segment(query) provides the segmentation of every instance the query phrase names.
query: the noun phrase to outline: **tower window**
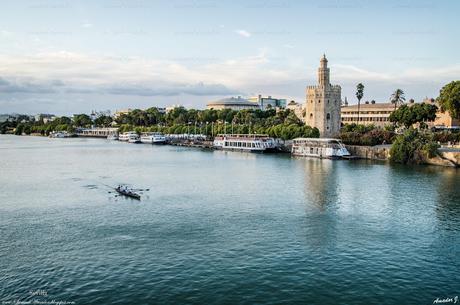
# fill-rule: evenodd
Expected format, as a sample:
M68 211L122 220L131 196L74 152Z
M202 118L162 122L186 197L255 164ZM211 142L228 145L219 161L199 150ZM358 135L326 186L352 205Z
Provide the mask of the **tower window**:
M321 100L318 100L318 103L321 103Z
M313 113L310 114L310 119L314 118L313 117Z
M330 120L331 118L330 113L327 113L327 120Z
M329 104L329 100L327 100L328 105Z

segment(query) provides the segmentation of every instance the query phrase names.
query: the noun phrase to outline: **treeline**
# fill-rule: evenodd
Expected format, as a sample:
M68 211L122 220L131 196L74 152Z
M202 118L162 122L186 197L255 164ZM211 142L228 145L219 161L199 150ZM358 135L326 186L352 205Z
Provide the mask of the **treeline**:
M153 107L145 110L136 109L126 114L122 114L114 120L119 125L127 124L134 126L146 126L161 125L170 126L184 124L197 124L201 125L215 123L224 123L224 122L237 124L256 125L267 127L282 124L302 124L299 118L289 109L281 110L277 112L273 109L263 111L258 109L256 110L248 109L237 111L229 109L216 110L214 109L199 110L193 109L186 109L183 107L177 107L166 113L162 113L157 108Z
M155 125L150 127L136 126L125 124L120 126L119 132L136 131L137 133L148 132L161 132L165 134L200 134L210 136L215 136L218 134L228 134L232 133L239 134L267 134L272 137L288 140L299 137L319 137L319 130L306 125L290 124L280 124L268 127L260 126L255 126L244 124L233 124L213 123L214 124L201 125L177 124L170 126Z
M405 105L401 106L390 114L389 119L392 122L400 126L408 128L413 125L418 123L420 128L425 129L428 127L426 122L431 122L435 120L438 107L432 104L424 103L419 104Z
M273 109L264 111L260 110L245 110L235 111L230 109L216 110L212 109L200 110L192 109L188 110L182 107L178 107L165 114L161 113L155 108L151 108L144 110L134 110L115 119L115 122L120 125L120 132L134 130L138 132L157 131L167 134L184 134L191 133L204 134L210 136L225 133L241 133L246 134L250 133L267 134L273 137L289 140L298 137L319 137L319 133L318 129L307 126L289 109L281 110L277 112Z
M236 111L229 109L217 110L211 109L201 110L191 109L187 110L183 107L177 107L167 113L163 113L153 107L145 110L136 109L126 114L121 115L114 119L110 116L102 115L92 120L90 116L83 114L74 115L72 119L64 116L45 123L43 120L35 121L26 116L14 121L8 121L0 125L0 132L4 133L14 129L14 133L18 135L36 133L47 135L53 131L64 131L73 132L80 127L88 128L92 126L100 127L118 126L121 132L134 130L139 132L150 131L157 131L169 134L199 133L210 136L222 133L250 133L267 134L273 137L289 140L298 137L319 137L318 129L307 126L289 109L277 111L273 109L264 111L260 110L246 110Z

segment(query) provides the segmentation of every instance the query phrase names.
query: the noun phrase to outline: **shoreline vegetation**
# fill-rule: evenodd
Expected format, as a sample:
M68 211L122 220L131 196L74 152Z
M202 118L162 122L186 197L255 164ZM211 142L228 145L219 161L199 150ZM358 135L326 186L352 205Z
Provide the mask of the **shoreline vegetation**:
M119 133L134 131L138 133L147 132L160 132L166 134L196 134L205 135L210 139L219 134L266 134L274 138L281 139L285 141L300 137L313 138L318 138L320 134L318 128L307 126L291 109L279 109L257 110L247 109L238 111L229 109L216 110L212 109L200 110L177 107L165 113L154 106L145 110L135 109L127 113L114 117L104 114L92 117L86 114L76 114L72 118L64 116L48 120L42 118L36 120L27 115L19 115L14 119L0 123L0 134L28 135L32 134L46 136L55 131L65 131L69 133L75 133L78 128L105 127L117 127ZM413 104L409 106L404 104L404 92L398 88L392 96L392 101L395 105L395 109L389 117L391 124L381 128L371 125L344 124L337 136L345 145L364 146L392 145L389 152L389 160L394 163L411 164L429 164L430 159L436 157L444 158L439 150L442 144L460 143L460 130L442 131L430 130L427 123L435 121L438 107L430 104ZM460 81L454 81L441 88L439 96L436 100L443 112L448 111L453 118L460 119ZM364 86L359 83L357 94L358 102L362 98Z
M47 122L31 120L28 116L19 116L15 121L8 121L0 124L0 133L12 133L18 135L40 134L47 137L52 131L66 131L73 134L78 128L103 127L118 127L120 133L131 131L141 132L161 132L165 134L175 134L198 133L213 137L218 134L229 133L252 134L267 134L272 137L287 140L299 137L306 137L319 138L319 130L306 125L289 109L277 111L273 109L264 111L260 110L244 110L236 111L228 109L218 110L210 109L204 110L186 109L182 107L177 107L165 114L160 112L157 108L153 107L145 110L136 109L127 114L123 114L116 118L104 115L99 116L93 120L87 114L78 114L72 118L63 116Z
M272 137L284 140L291 140L297 137L319 137L319 131L303 124L290 109L278 111L244 110L239 111L227 110L188 110L179 106L167 114L162 114L155 107L144 110L137 109L114 119L110 116L102 115L94 119L85 114L78 114L71 118L63 116L47 122L31 120L29 116L19 116L15 121L7 121L0 124L0 133L6 133L18 135L38 135L47 136L54 131L66 131L73 134L79 128L104 127L118 127L120 133L129 131L144 132L161 132L165 134L196 134L205 135L211 138L217 134L230 133L250 133L267 134ZM379 129L373 125L366 125L347 124L343 126L338 136L345 145L364 146L392 145L389 152L389 160L394 163L411 164L430 164L429 159L440 155L438 151L440 144L460 142L460 132L446 131L432 131L428 129L426 124L421 124L416 128L399 118L396 111L390 119L396 123ZM407 113L407 108L401 107L401 113Z

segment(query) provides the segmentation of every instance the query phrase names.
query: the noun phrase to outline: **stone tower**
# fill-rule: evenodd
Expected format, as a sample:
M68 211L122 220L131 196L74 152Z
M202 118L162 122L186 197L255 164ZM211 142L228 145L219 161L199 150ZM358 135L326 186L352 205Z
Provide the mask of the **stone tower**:
M324 54L320 61L320 66L318 69L318 84L315 86L307 86L306 88L305 121L307 125L318 128L320 132L320 137L334 137L338 135L341 127L341 87L337 85L330 85L330 70L327 66L328 62Z

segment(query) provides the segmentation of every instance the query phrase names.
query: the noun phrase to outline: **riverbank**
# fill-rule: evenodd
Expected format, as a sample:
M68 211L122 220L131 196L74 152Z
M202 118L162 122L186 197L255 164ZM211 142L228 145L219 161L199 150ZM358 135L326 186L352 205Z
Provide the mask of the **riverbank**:
M362 146L356 145L344 145L353 157L349 159L364 159L385 162L389 162L391 145ZM460 148L452 147L441 147L438 151L438 155L427 160L426 164L431 165L449 167L460 167ZM167 140L166 145L204 149L211 150L215 149L212 140L202 140L182 138L176 138ZM286 140L276 139L279 149L278 153L290 153L292 146L292 140ZM90 136L87 135L83 136L77 136L83 138L94 138L105 139L104 137L96 136ZM39 134L32 134L29 136L43 136Z
M353 155L359 158L364 159L374 160L381 161L389 161L390 157L390 153L391 145L362 146L350 145L345 145L349 152ZM430 158L425 162L429 165L443 166L452 167L460 167L460 148L444 148L442 147L438 149L438 153L434 158Z

